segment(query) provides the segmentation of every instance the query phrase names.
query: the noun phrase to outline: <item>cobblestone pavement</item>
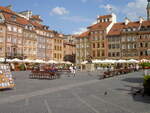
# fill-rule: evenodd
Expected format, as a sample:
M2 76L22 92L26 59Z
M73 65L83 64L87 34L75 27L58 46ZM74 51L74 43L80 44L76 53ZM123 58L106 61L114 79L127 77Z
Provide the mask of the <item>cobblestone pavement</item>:
M100 81L98 76L99 72L78 72L74 78L72 74L69 78L67 73L62 74L61 79L49 80L39 80L29 79L27 75L31 72L14 72L16 87L12 90L8 90L0 91L0 113L150 113L150 97L147 96L143 97L139 94L135 96L132 95L132 89L141 87L143 79L143 72L136 72L101 80Z

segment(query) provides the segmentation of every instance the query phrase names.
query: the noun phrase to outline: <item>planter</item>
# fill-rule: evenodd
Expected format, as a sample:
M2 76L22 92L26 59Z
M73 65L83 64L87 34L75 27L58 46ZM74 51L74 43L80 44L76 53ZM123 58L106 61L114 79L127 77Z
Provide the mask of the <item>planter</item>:
M150 75L146 75L145 77L144 75L144 85L143 83L144 89L144 94L150 95Z
M150 95L150 82L149 84L145 84L144 87L144 94Z
M143 69L150 69L150 67L143 67Z

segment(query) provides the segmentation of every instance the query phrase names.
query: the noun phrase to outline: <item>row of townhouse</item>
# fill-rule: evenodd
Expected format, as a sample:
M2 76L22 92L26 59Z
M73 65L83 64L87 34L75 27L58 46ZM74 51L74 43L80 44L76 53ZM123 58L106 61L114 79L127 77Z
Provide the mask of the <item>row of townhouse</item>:
M64 52L63 47L64 42L62 37L64 37L52 29L50 31L48 26L42 24L42 20L39 15L33 15L31 11L25 11L17 13L17 12L12 11L11 6L5 7L0 6L0 57L5 58L18 58L25 59L25 58L29 59L33 59L50 60L63 61Z
M76 64L80 64L84 61L98 59L138 59L136 60L143 59L150 59L150 21L148 20L144 20L141 16L139 20L139 21L132 22L127 18L125 18L125 22L117 23L116 21L116 17L115 13L110 15L106 15L100 16L97 19L97 23L88 27L86 32L83 33L76 37Z

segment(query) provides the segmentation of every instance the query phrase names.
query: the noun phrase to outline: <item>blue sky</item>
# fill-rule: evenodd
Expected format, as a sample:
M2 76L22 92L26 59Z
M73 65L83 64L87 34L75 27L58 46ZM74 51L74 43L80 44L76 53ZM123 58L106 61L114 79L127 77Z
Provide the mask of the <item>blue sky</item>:
M56 30L59 32L67 34L78 33L84 31L86 27L90 25L95 21L97 16L100 15L109 14L111 13L110 9L112 9L115 14L117 15L117 19L119 22L124 20L125 17L129 17L132 20L137 20L139 16L147 17L146 16L146 10L147 0L1 0L0 2L1 6L13 5L13 10L18 12L26 10L30 10L35 14L40 14L43 19L43 24L50 26L50 29Z

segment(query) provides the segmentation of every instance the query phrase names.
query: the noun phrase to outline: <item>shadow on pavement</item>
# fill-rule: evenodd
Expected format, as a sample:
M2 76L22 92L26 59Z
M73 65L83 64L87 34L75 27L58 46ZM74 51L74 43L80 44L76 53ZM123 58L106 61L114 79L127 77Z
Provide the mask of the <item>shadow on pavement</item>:
M143 96L143 88L140 86L139 86L125 85L125 88L118 88L115 90L126 92L126 94L129 94L127 95L132 96L132 99L137 102L147 103L150 104L150 96L147 95Z
M133 78L129 77L129 78L122 79L122 81L134 83L143 83L143 78L142 77L138 77L137 79L137 77Z

